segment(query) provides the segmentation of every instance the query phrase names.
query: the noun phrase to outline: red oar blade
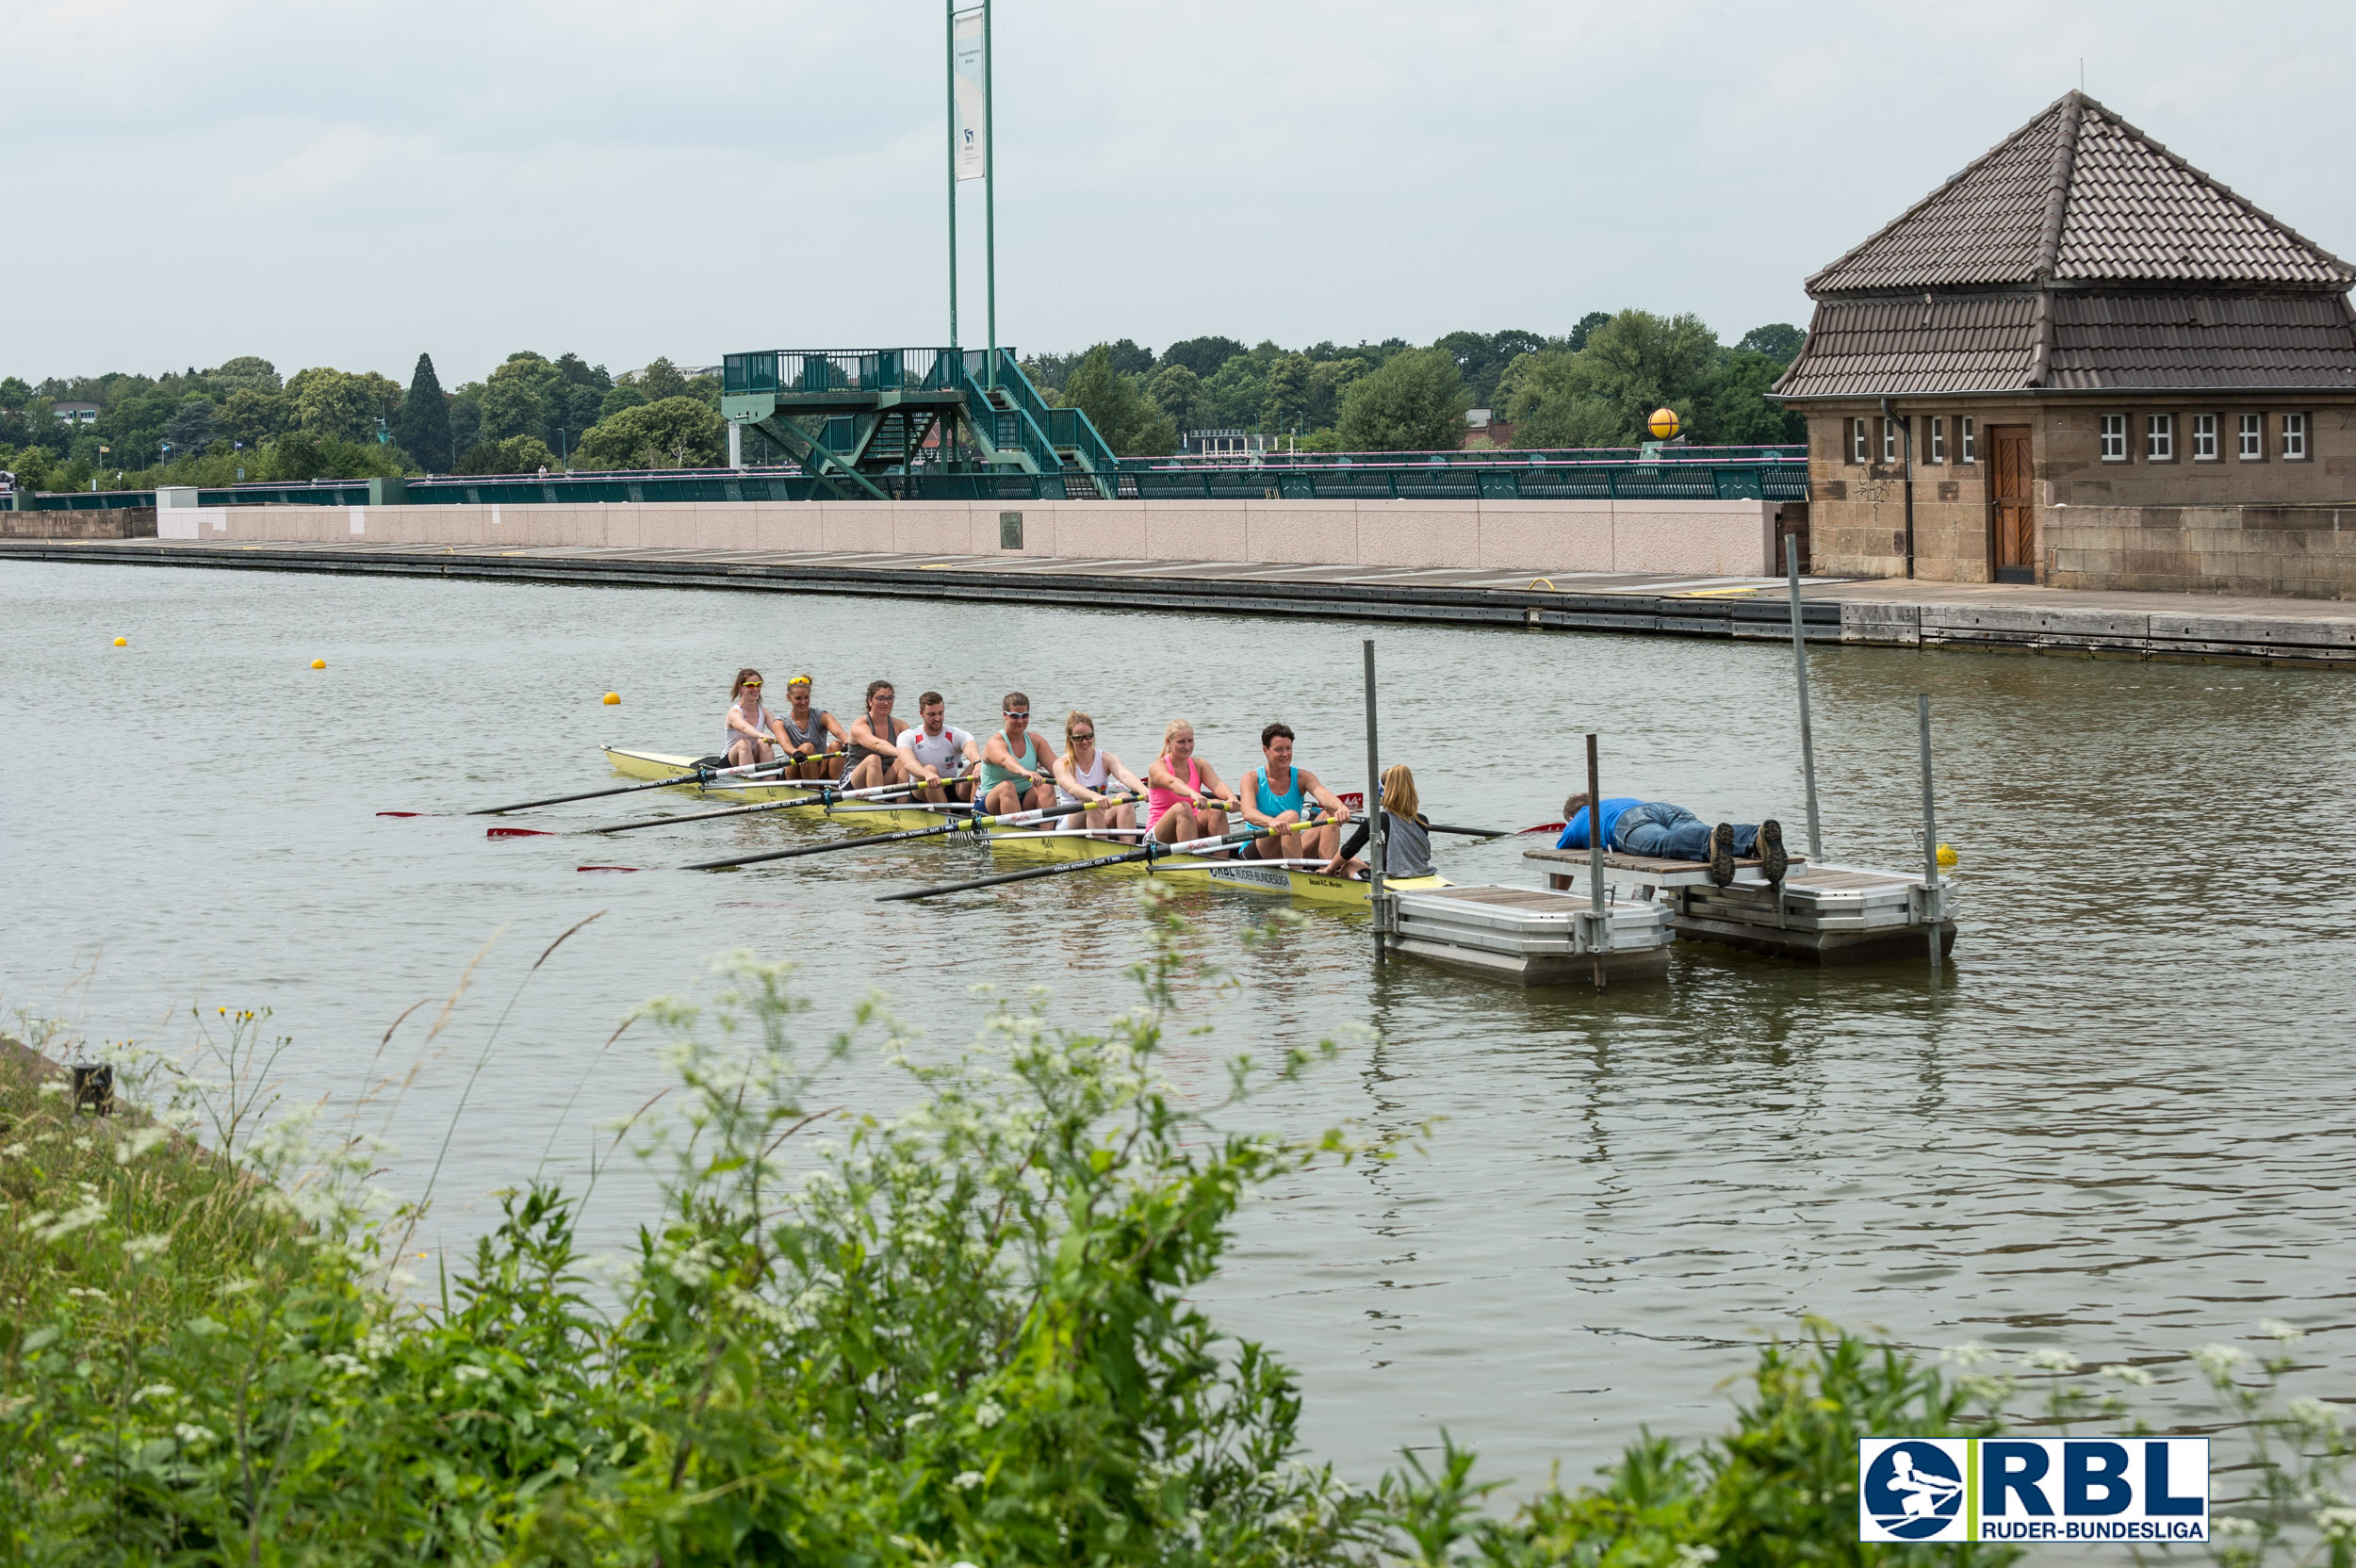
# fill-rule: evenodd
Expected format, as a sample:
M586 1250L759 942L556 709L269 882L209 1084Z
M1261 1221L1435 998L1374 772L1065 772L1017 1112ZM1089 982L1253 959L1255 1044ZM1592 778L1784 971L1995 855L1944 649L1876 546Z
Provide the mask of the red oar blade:
M375 814L379 817L404 818L442 815L444 813L434 813L400 810L381 810Z
M1535 834L1560 834L1567 825L1563 822L1555 822L1547 824L1538 825L1520 830L1516 836L1524 836Z
M533 836L558 836L548 831L517 827L496 826L486 829L486 837L490 839L513 838Z
M635 873L643 868L616 865L581 865L577 867L579 873Z

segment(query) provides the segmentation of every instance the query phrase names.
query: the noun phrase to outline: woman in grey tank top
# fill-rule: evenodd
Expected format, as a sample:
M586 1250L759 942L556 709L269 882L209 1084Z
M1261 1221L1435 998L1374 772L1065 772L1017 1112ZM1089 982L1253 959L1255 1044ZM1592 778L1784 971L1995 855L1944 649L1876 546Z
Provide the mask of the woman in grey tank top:
M1429 828L1419 811L1419 802L1412 772L1402 763L1384 770L1382 780L1385 879L1408 879L1432 876ZM1367 866L1352 858L1370 841L1371 832L1368 823L1360 822L1334 858L1320 870L1325 874L1359 877L1366 875Z
M799 756L845 751L849 741L843 727L826 710L814 709L811 702L811 677L800 674L790 678L786 689L791 708L777 718L787 738L789 751ZM806 779L832 779L842 771L835 762L822 758L790 769L787 776Z

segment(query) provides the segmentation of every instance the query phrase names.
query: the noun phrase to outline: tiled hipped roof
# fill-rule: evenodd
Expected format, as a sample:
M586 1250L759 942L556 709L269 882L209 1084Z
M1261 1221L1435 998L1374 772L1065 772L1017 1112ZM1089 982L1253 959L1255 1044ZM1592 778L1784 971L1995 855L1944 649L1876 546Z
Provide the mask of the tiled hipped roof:
M2288 229L2083 95L2073 91L1807 284L1818 303L1806 349L1774 391L1793 398L2031 390L2356 387L2356 332L2345 298L2356 270Z

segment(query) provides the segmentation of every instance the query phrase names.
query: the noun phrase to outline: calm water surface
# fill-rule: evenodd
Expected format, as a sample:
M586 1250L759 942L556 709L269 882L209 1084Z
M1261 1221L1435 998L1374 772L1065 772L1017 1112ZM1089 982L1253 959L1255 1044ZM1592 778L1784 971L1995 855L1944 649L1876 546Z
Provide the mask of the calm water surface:
M1250 1211L1215 1309L1302 1369L1312 1446L1361 1478L1445 1426L1511 1476L1582 1475L1636 1429L1714 1430L1755 1336L1809 1311L1922 1345L2066 1346L2091 1360L2165 1357L2278 1315L2307 1326L2323 1390L2348 1393L2351 1203L2350 1026L2356 993L2356 679L2309 673L1827 648L1810 652L1829 852L1900 866L1915 854L1914 693L1934 699L1942 834L1962 853L1963 933L1944 986L1912 964L1828 972L1689 948L1666 982L1611 994L1524 993L1370 956L1361 923L1321 911L1288 928L1245 894L1191 895L1204 945L1244 979L1198 1063L1365 1025L1375 1040L1256 1109L1267 1124L1403 1135L1437 1120L1422 1154L1305 1177ZM947 691L952 719L978 731L1018 685L1045 717L1086 707L1112 749L1139 767L1174 714L1232 781L1267 718L1293 724L1306 766L1352 782L1363 771L1358 627L1087 611L0 563L1 1007L71 1016L90 1036L186 1041L188 1004L274 1007L290 1098L350 1100L397 1014L450 988L486 939L503 931L393 1121L392 1185L415 1193L450 1132L435 1209L445 1244L480 1230L491 1191L549 1165L578 1178L599 1121L629 1113L664 1084L648 1035L597 1049L634 1003L697 986L709 955L740 946L797 960L824 1021L877 987L945 1040L972 1028L980 983L1052 986L1060 1015L1082 1023L1127 1004L1139 931L1123 881L1075 875L924 906L875 905L874 893L988 866L987 850L917 843L732 875L581 876L583 858L658 865L832 831L768 819L645 832L584 854L578 840L486 843L479 819L379 819L378 809L455 809L604 782L597 742L708 750L737 664L816 675L822 702L847 719L872 675ZM1387 755L1413 762L1435 819L1514 826L1556 817L1590 729L1602 733L1606 791L1681 801L1708 817L1802 816L1789 646L1395 627L1379 631ZM1439 853L1455 881L1532 881L1516 844L1447 842ZM551 939L600 909L531 983L463 1117L453 1113L494 1020ZM588 1230L612 1246L647 1211L643 1186L601 1185ZM869 1057L843 1086L855 1102L898 1095ZM575 825L634 813L591 803L547 813ZM415 1060L420 1018L387 1051Z

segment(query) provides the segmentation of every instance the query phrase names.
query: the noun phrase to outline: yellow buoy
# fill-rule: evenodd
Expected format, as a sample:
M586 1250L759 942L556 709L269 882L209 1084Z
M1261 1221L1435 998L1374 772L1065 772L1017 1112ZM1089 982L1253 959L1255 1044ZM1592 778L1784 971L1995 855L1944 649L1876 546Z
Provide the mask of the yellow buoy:
M601 701L606 705L618 705L621 700L617 692L607 692Z
M1942 868L1952 868L1957 864L1958 858L1957 853L1951 844L1942 842L1938 846L1936 858L1938 865Z
M113 645L119 647L127 646L127 638L121 636L117 636L113 641Z
M1680 423L1678 416L1674 409L1665 406L1656 410L1648 418L1647 429L1656 439L1664 440L1672 439L1678 433Z
M310 667L316 670L321 670L325 668L326 664L324 659L315 659L311 663Z

